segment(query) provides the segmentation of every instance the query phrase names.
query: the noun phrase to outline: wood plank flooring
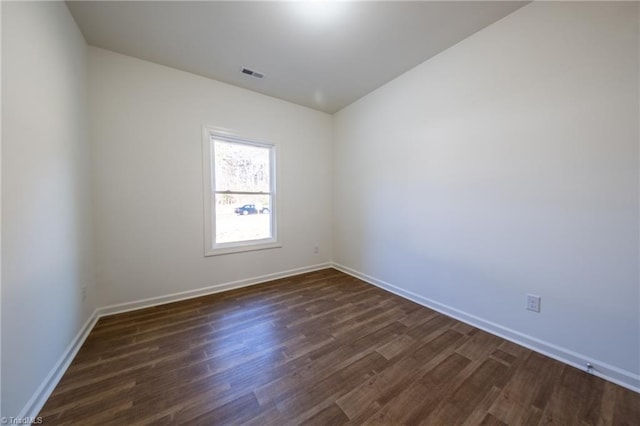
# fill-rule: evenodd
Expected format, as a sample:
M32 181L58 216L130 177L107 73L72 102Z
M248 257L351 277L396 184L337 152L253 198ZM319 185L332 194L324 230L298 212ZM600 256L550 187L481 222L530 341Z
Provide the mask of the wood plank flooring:
M314 424L393 425L400 424L451 425L640 425L640 395L403 299L333 269L328 269L251 287L103 318L98 322L41 412L45 424L113 425L142 424L177 425L257 425Z

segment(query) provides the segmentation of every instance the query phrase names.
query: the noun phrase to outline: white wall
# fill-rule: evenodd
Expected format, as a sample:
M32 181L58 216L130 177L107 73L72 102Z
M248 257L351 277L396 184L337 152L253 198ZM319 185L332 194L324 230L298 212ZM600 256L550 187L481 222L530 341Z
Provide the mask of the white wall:
M334 125L334 261L351 269L390 284L461 316L551 351L595 363L597 369L620 370L618 378L638 387L640 351L639 236L639 132L638 3L533 2L403 75L336 114ZM525 292L542 295L542 312L538 314L524 310Z
M2 416L17 416L54 367L95 307L91 264L89 162L87 123L86 74L86 45L64 3L2 3L2 289ZM81 289L87 285L89 297L84 303L81 299Z
M331 259L331 158L332 116L313 110L191 74L96 48L89 48L90 129L92 142L97 276L103 306L196 289L327 262ZM270 141L277 146L277 179L280 198L280 236L282 248L204 258L202 170L202 128L204 124L230 129L245 137ZM315 244L320 245L320 254L312 253Z

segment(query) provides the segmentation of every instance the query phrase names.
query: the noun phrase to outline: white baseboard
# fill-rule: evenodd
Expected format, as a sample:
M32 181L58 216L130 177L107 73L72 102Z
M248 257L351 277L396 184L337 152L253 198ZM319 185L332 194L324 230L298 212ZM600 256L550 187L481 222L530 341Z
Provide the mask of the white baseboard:
M59 360L30 399L17 417L23 419L28 418L35 419L59 382L98 320L102 317L188 299L258 284L278 279L332 267L330 262L318 264L260 276L177 293L109 306L96 309L83 325Z
M390 292L465 323L493 334L559 361L584 371L586 363L591 363L593 367L592 374L636 392L640 393L640 376L631 372L627 371L576 352L522 333L501 325L467 313L447 305L438 302L371 276L334 262L331 267Z
M593 374L636 392L640 392L640 376L555 345L524 334L500 325L469 314L403 289L337 263L329 262L260 276L162 296L98 308L94 311L81 328L59 360L33 395L18 416L20 418L35 418L41 410L98 320L102 317L202 296L258 284L273 280L315 271L331 267L395 294L483 330L577 368L582 369L586 362L590 362L594 367Z
M96 309L86 321L76 335L56 364L16 418L23 419L28 418L35 419L73 360L92 329L95 325L99 317Z
M250 278L211 286L198 289L185 291L162 296L155 297L103 307L98 309L99 315L101 317L155 306L203 296L258 284L273 280L315 271L331 267L331 262L318 264Z

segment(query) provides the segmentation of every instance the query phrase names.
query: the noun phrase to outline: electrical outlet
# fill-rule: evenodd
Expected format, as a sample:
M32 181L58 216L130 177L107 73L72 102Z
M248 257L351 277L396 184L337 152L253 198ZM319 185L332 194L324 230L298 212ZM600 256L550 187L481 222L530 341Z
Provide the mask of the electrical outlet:
M540 308L541 298L542 297L530 294L526 294L526 309L535 312L540 312Z
M316 254L320 253L319 252L319 246L317 245L315 245L313 251Z
M85 286L84 285L81 289L81 295L82 301L85 301L87 297L87 287Z

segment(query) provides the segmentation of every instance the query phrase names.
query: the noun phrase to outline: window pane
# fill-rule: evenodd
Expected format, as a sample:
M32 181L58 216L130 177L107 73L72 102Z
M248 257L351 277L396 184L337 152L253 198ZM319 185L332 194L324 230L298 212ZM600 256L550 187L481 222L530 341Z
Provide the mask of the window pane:
M216 227L216 243L227 243L272 238L271 223L271 196L267 195L241 195L215 194L216 209Z
M215 140L215 191L269 192L270 192L270 149L263 147Z

